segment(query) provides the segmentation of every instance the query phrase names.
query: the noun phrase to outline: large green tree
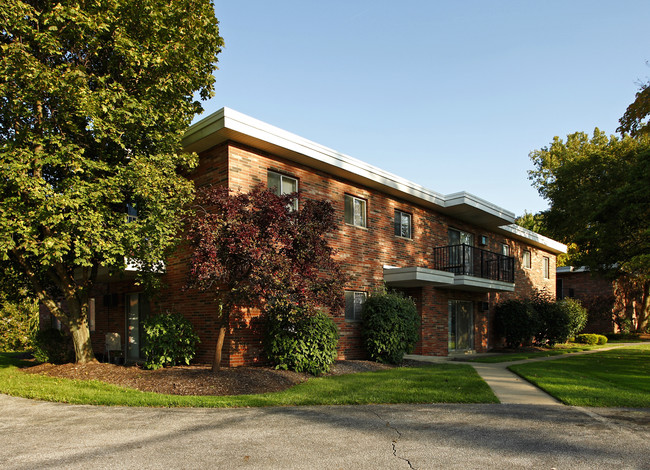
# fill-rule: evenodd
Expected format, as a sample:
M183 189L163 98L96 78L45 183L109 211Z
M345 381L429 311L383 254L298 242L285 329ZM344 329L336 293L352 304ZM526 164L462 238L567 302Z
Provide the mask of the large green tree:
M530 153L535 169L530 172L530 178L541 195L550 202L550 208L544 215L545 223L553 236L565 242L575 242L576 253L572 255L572 262L589 266L592 271L600 271L615 278L622 275L633 280L639 287L639 300L640 308L636 326L638 330L646 329L650 315L650 139L643 136L635 138L628 135L622 137L608 136L596 128L591 139L587 134L580 132L569 135L565 141L556 137L549 146Z
M179 229L183 206L192 198L193 186L182 174L196 165L196 155L182 153L181 136L201 107L197 99L206 99L213 94L213 72L222 44L212 4L209 0L152 0L12 1L0 2L0 259L27 278L39 300L71 331L77 362L94 360L87 321L89 294L101 266L120 272L128 262L137 264L143 277L158 270ZM126 216L127 206L137 209L138 219Z

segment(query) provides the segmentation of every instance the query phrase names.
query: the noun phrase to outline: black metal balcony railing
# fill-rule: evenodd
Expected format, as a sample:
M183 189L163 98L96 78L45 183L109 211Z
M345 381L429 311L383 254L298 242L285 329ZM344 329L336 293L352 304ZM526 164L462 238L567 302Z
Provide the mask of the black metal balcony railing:
M460 275L466 275L505 282L514 283L514 257L504 255L464 244L434 248L434 265L433 269L449 272Z

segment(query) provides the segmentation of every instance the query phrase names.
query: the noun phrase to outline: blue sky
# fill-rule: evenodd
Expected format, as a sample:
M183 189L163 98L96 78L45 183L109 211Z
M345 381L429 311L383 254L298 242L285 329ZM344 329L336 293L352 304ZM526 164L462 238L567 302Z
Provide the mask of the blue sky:
M595 127L614 134L620 118L642 82L650 78L648 32L650 1L550 1L381 1L215 0L215 8L225 45L216 74L216 96L204 104L205 112L200 118L226 106L396 174L443 194L465 190L518 214L546 209L547 205L528 181L529 152L548 145L554 137L578 131L592 132Z

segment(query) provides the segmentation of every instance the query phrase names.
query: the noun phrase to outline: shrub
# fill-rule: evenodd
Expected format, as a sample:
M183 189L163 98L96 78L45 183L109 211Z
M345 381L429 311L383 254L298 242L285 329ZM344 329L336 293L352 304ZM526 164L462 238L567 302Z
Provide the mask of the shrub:
M531 304L536 316L536 322L535 341L539 344L547 344L551 346L557 343L564 343L572 336L585 327L587 319L587 312L578 300L572 299L567 299L555 302L549 295L544 292L537 292L530 300Z
M621 332L623 333L607 333L605 337L609 340L635 341L633 342L640 341L640 333Z
M70 336L55 328L48 328L37 331L34 337L33 346L33 355L38 361L58 364L72 361L73 357L72 343Z
M531 304L529 302L521 300L508 300L498 303L495 307L495 331L498 336L504 338L508 348L518 348L521 344L526 344L531 342L536 330L536 316Z
M39 315L37 302L30 299L15 302L6 301L2 303L0 310L0 352L25 350L31 348L38 326Z
M361 334L365 348L371 358L379 362L397 364L402 362L404 354L412 351L418 339L419 317L416 306L412 299L403 296L397 293L380 292L370 295L363 306Z
M598 343L598 339L596 334L580 334L575 336L574 340L576 343L592 345L596 345Z
M182 362L188 365L195 354L199 338L195 332L189 320L180 314L167 312L147 318L142 323L144 338L142 352L145 357L144 366L149 369L156 369Z
M301 307L283 302L279 302L266 310L267 321L263 344L266 357L277 369L292 370L318 375L328 373L337 356L338 330L333 320L325 313L308 306Z

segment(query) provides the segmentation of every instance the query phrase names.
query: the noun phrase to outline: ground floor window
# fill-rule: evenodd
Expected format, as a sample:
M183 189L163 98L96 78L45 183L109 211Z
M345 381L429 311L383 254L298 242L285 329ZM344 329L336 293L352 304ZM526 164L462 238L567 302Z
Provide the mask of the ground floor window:
M473 332L473 302L469 301L454 300L450 300L448 304L449 318L449 339L448 348L450 352L455 351L459 351L472 350L474 337Z
M357 291L345 291L345 317L346 321L361 321L362 317L362 313L363 305L366 299L366 293Z

